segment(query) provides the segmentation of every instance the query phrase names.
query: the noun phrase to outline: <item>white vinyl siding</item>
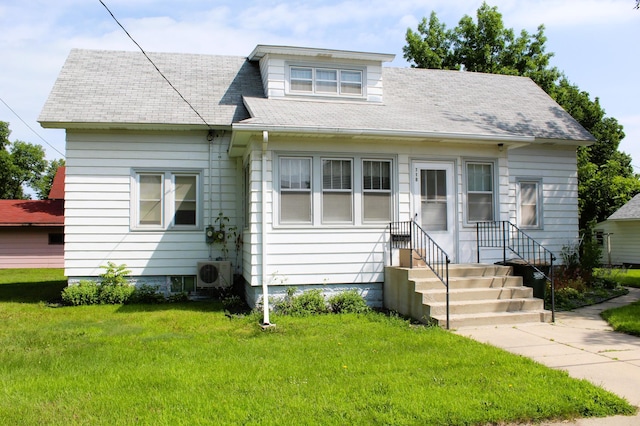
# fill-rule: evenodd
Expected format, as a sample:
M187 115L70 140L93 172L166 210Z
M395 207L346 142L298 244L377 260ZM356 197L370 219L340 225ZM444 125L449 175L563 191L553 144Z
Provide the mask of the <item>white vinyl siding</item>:
M539 217L540 227L527 229L526 233L552 251L558 258L563 246L578 243L579 234L578 211L578 184L576 151L574 147L550 147L532 146L509 150L508 155L510 169L509 190L509 199L514 201L509 205L508 219L514 223L519 223L518 210L518 180L539 181L540 208Z
M640 219L636 220L608 220L597 225L599 230L602 232L603 242L601 260L604 264L609 264L610 261L612 265L630 264L640 265Z
M116 264L126 264L134 276L187 276L196 274L197 260L210 258L210 248L205 242L203 226L214 221L220 211L230 218L229 226L237 226L242 208L241 168L235 158L228 158L225 148L212 159L212 178L208 177L208 159L209 143L206 138L206 132L87 132L69 130L67 134L67 173L65 181L65 275L69 277L86 277L97 276L104 271L100 267L110 261ZM168 172L177 177L197 176L198 188L196 195L198 225L172 225L175 216L169 212L175 209L175 201L169 190L174 185L172 178L163 178L165 197L164 228L146 229L142 232L132 229L137 223L130 214L137 209L136 180L133 170L163 176ZM236 259L240 262L242 258L235 255L235 244L229 244L229 257L237 270ZM192 201L192 192L180 190L186 203L185 210ZM215 244L211 249L213 259L223 255ZM226 146L228 138L216 139L216 143Z

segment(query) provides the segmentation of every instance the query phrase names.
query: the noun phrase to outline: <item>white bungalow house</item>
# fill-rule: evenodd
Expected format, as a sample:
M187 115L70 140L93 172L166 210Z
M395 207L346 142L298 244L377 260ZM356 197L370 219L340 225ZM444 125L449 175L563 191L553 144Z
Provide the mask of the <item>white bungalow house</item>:
M509 220L553 252L578 237L576 146L592 143L593 137L529 78L463 72L384 67L394 55L311 48L259 45L246 57L157 53L149 55L177 91L172 88L140 52L72 50L38 120L44 128L66 128L65 270L70 281L97 276L107 261L128 265L137 281L159 285L168 290L191 290L203 261L230 260L231 269L243 278L249 303L258 301L266 284L271 294L284 292L285 287L321 288L326 292L357 287L372 305L382 305L385 266L398 263L398 254L390 249L390 222L415 221L444 249L453 264L501 261L501 249L488 249L478 259L476 223ZM221 221L226 226L224 238L218 232Z
M616 265L640 266L640 194L637 194L628 202L616 211L604 221L597 224L595 228L596 236L598 240L602 245L603 251L601 260L603 264Z

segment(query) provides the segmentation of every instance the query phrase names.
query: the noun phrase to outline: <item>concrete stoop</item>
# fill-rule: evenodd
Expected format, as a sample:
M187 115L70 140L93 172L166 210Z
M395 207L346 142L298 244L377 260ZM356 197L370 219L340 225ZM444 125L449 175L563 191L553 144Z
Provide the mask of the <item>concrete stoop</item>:
M522 277L512 275L512 268L508 266L488 264L450 264L449 271L450 328L487 325L514 324L551 321L551 312L544 309L544 301L533 297L533 289L523 286ZM411 268L389 266L385 268L384 303L386 308L391 309L425 323L436 323L441 326L446 326L446 287L429 268L422 266Z

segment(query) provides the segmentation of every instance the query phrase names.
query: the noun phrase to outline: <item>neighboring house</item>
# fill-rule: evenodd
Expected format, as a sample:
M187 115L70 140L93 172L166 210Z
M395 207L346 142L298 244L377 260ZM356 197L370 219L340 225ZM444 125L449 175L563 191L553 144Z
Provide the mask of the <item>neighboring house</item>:
M57 171L47 200L0 200L0 268L63 268L64 262L64 167L60 167Z
M595 228L596 237L603 247L602 260L603 264L624 265L631 265L636 266L640 265L640 194L637 194L628 202L610 216L604 221L597 224Z
M283 293L286 287L334 289L359 288L372 305L381 305L385 266L390 263L389 222L416 219L448 253L454 263L476 262L476 222L508 219L555 252L578 236L576 147L594 142L594 138L529 78L464 72L383 67L394 55L309 48L258 45L248 57L155 53L149 56L190 104L185 103L141 53L108 51L72 50L38 120L44 128L66 128L67 177L66 182L65 273L72 282L84 277L96 277L108 261L127 265L136 280L174 291L192 289L200 261L229 258L233 270L243 278L249 302L254 304L262 294L262 284L270 284L270 293ZM483 263L501 260L502 253L483 251ZM225 236L207 230L218 231L221 220L226 226Z

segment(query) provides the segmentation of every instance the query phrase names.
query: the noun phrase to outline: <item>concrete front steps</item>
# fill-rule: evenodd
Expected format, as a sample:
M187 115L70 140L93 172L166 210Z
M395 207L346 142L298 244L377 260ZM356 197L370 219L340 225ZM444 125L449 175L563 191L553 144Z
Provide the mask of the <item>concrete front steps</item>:
M510 324L551 321L551 312L544 310L544 303L542 299L533 298L533 289L523 286L522 277L512 276L512 267L499 265L471 264L467 265L451 264L449 268L450 328L487 325ZM435 323L441 326L446 326L446 288L430 269L424 266L411 268L389 266L385 269L384 302L386 308L391 309L425 323Z

